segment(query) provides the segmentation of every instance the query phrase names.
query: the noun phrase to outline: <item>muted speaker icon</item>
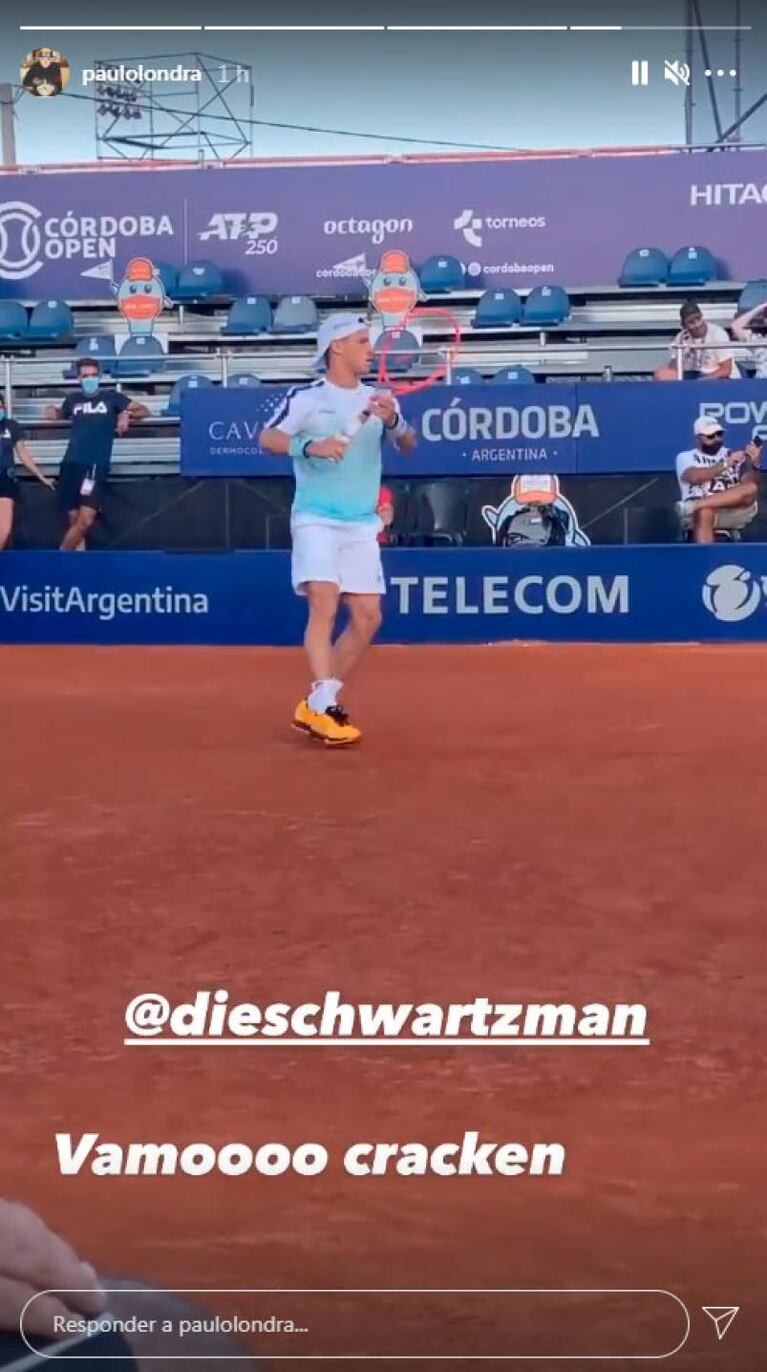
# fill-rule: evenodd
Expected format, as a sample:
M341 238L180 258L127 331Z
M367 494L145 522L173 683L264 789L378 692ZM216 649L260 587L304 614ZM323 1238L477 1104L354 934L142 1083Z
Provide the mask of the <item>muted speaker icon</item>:
M682 85L689 86L691 74L689 64L676 60L672 61L667 58L664 62L664 79L671 82L676 86Z

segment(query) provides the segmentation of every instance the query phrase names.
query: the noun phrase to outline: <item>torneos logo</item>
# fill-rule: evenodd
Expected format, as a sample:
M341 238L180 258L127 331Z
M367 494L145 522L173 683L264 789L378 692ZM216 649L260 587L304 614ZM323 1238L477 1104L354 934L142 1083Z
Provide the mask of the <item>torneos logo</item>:
M18 280L34 275L43 265L40 259L41 234L38 222L41 217L41 212L26 202L13 201L0 204L0 278Z
M462 211L454 220L453 228L462 232L467 243L480 248L483 244L482 232L483 222L482 218L474 215L474 210L470 208Z
M739 622L751 616L758 608L762 599L762 587L750 571L733 564L727 564L717 568L709 574L702 589L702 597L705 608L719 621L727 623Z

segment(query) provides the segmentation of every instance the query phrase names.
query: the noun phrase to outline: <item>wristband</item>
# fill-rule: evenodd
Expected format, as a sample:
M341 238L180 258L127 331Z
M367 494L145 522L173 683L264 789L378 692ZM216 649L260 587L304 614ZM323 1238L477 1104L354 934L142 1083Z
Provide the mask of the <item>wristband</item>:
M299 434L291 438L288 450L288 454L292 459L305 458L307 455L306 450L313 439L307 439L305 435Z
M387 430L392 437L396 438L401 436L407 428L407 423L401 413L398 413L394 424L390 425L386 425Z

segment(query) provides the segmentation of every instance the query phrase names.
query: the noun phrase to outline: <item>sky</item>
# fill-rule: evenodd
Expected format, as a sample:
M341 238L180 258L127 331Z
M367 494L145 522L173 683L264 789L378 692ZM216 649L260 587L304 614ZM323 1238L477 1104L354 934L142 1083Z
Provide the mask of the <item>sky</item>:
M18 162L28 165L92 160L97 156L95 85L83 85L83 70L105 60L135 64L159 55L194 68L202 51L216 75L222 62L252 67L252 81L229 92L230 103L241 119L259 121L246 128L244 152L267 157L402 153L491 148L532 150L683 143L685 85L664 78L664 62L685 61L685 33L653 30L654 25L683 25L685 0L589 0L578 4L544 0L443 0L389 0L384 8L370 0L314 2L284 0L278 7L259 0L157 0L84 7L73 0L5 0L0 19L0 81L18 84L20 59L35 46L47 43L65 53L73 69L66 95L45 101L22 93L14 106ZM724 128L733 121L735 41L733 32L715 32L714 25L733 25L739 8L735 0L699 0L699 12L708 33L708 63L696 38L693 65L696 142L712 138L711 86L717 90ZM767 89L767 9L760 0L740 0L740 22L753 28L743 35L739 64L743 109ZM602 32L336 32L330 25L468 25L635 25L642 31ZM155 84L155 101L178 110L193 110L196 99L220 95L219 85ZM157 32L67 32L67 26L85 23L116 26L158 25ZM767 102L742 131L745 142L767 141ZM324 25L322 32L244 32L245 24ZM215 99L208 110L208 129L231 133L226 108ZM240 25L238 32L173 32L172 25ZM169 142L164 155L195 156L196 138ZM118 135L146 136L147 115L115 130ZM648 61L648 86L631 84L632 61ZM171 116L157 114L154 135L175 126Z

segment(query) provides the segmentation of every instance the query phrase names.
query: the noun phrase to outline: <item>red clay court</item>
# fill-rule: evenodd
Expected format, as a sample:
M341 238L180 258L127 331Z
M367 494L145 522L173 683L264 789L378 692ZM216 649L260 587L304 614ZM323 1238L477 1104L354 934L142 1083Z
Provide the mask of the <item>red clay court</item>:
M757 1137L763 1098L757 1008L764 1004L764 821L767 793L760 738L765 666L764 648L525 646L375 650L347 698L367 737L361 748L334 753L291 732L288 722L304 681L297 650L0 648L4 822L3 962L7 1009L0 1052L6 1143L0 1193L28 1201L105 1272L133 1274L164 1286L668 1287L699 1312L677 1369L753 1371L764 1343L752 1320L762 1296L754 1210L763 1188ZM146 989L180 1000L222 986L236 1000L300 1002L335 987L351 1000L646 1001L653 1047L621 1050L370 1049L147 1052L123 1048L125 1004ZM321 1141L332 1153L323 1178L62 1178L57 1171L54 1131L100 1132L102 1140ZM563 1179L350 1179L339 1166L344 1148L357 1139L443 1141L471 1129L497 1141L562 1141L569 1151ZM698 1307L732 1301L752 1311L719 1346Z

